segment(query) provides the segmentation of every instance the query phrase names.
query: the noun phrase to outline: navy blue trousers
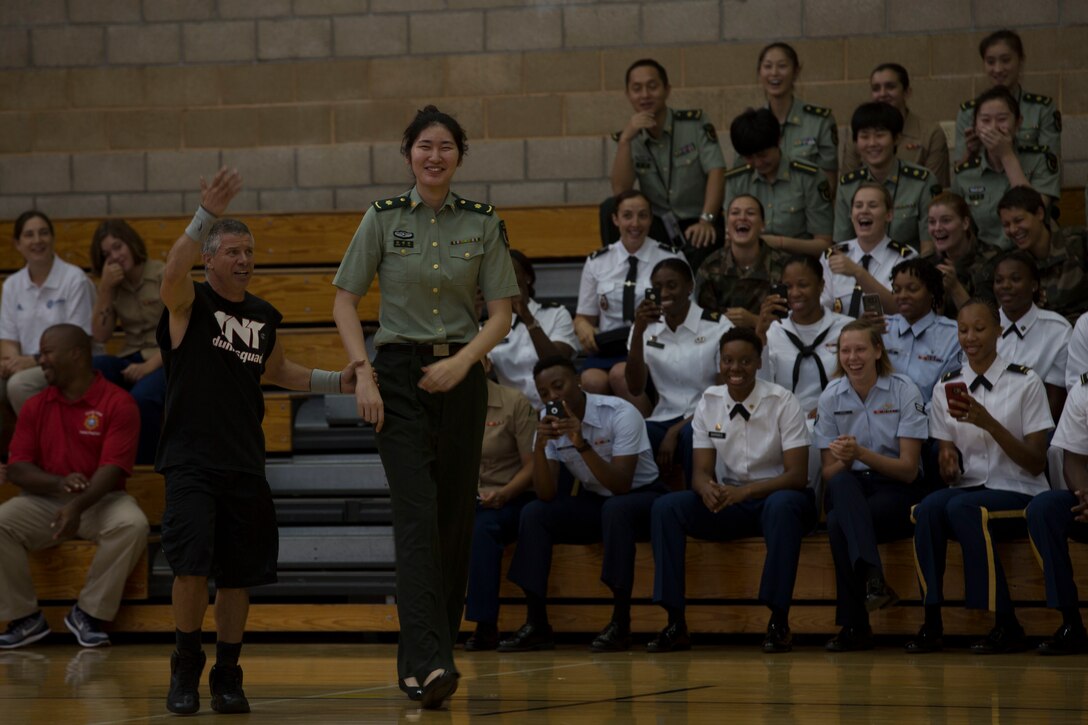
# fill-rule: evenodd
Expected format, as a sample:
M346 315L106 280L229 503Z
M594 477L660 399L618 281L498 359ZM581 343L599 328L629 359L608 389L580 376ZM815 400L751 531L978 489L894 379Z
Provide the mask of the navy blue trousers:
M947 544L950 539L958 540L962 549L965 578L965 606L971 609L986 609L997 612L1011 612L1013 608L1004 572L993 546L993 540L1022 536L1025 528L1023 519L1015 516L1015 512L1020 512L1033 500L1029 494L987 489L983 485L966 488L947 488L928 494L914 510L915 526L914 545L924 605L940 605L943 600L943 578L946 564ZM1014 518L1000 518L1001 513L1014 513Z
M525 506L536 498L528 491L499 509L486 508L477 504L473 532L466 604L466 619L478 623L497 623L499 610L499 592L501 576L501 566L505 547L517 539L520 515Z
M144 362L141 353L137 352L123 358L106 355L93 356L93 367L102 373L107 380L129 391L136 403L140 414L140 431L136 459L136 464L153 464L161 430L166 388L165 370L161 367L130 386L121 373L129 364Z
M802 538L815 527L817 516L813 490L778 490L763 499L749 500L716 513L710 511L695 491L670 492L653 505L651 538L655 562L654 600L670 611L682 611L685 605L685 557L687 537L713 541L726 541L762 535L766 541L767 552L760 585L759 600L774 610L788 610L792 598Z
M674 455L674 462L679 462L683 469L684 473L685 486L690 489L693 469L693 433L692 424L689 420L681 429L678 436L677 446ZM675 418L670 420L657 422L653 421L645 421L655 460L662 442L668 430L683 418Z
M1029 535L1044 572L1047 600L1047 605L1052 608L1079 607L1079 599L1068 544L1070 536L1079 541L1088 541L1088 524L1075 521L1071 510L1078 502L1073 492L1064 490L1058 491L1053 490L1036 495L1028 506L1026 513Z

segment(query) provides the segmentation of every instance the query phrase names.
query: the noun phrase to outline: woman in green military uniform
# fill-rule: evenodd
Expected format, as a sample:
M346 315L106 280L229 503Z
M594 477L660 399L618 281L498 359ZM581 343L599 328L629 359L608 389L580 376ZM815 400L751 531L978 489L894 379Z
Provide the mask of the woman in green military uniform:
M405 130L401 149L416 180L412 189L400 196L376 201L363 219L332 282L338 288L332 312L348 355L364 379L356 384L356 400L361 417L376 428L379 451L389 483L393 512L396 559L397 607L401 628L397 667L402 689L426 708L438 708L458 687L452 652L462 619L487 397L482 358L510 331L512 298L520 294L510 260L504 226L489 204L462 199L450 191L450 183L465 154L465 133L454 118L427 105ZM357 312L359 301L377 273L382 293L373 377ZM482 290L490 316L479 330L474 305L477 288Z

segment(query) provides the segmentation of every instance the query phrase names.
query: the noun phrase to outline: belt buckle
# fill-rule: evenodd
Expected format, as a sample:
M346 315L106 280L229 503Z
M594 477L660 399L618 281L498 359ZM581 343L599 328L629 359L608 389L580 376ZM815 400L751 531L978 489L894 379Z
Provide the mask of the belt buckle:
M433 355L437 357L445 357L450 355L450 347L448 343L438 344L433 345Z

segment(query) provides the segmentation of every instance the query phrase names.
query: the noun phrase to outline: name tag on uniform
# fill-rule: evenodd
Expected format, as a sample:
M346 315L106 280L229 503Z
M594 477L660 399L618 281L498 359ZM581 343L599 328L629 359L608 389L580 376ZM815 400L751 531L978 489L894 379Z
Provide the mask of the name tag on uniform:
M931 362L943 363L944 359L932 354L924 354L918 356L918 359L922 361Z
M665 344L655 339L651 339L646 341L646 345L656 348L661 349L665 349Z
M873 410L873 414L877 415L886 414L898 414L900 409L888 407L884 407L879 409Z
M394 248L414 248L414 241L410 239L394 239L393 246L394 244Z
M708 437L714 439L725 439L727 436L726 432L720 431L708 431Z
M795 143L795 145L809 146L810 145L816 145L817 141L815 137L808 137L799 139Z
M639 157L634 159L634 165L637 170L647 170L651 168L651 159L643 157Z
M833 415L851 415L855 412L851 410L847 410L843 411L834 411Z

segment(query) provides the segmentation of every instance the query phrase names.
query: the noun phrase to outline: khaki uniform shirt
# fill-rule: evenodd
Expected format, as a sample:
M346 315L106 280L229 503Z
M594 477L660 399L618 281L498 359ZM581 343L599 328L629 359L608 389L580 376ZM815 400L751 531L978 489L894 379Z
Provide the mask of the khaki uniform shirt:
M698 218L703 212L708 174L711 170L725 167L724 157L713 125L703 119L702 110L666 110L665 124L660 137L655 139L644 129L631 141L632 161L638 181L639 189L650 199L655 215L660 216L671 211L680 219Z
M165 263L155 260L145 262L142 279L135 286L123 279L115 290L112 307L125 336L125 344L118 357L126 357L138 351L142 354L144 361L148 360L150 356L158 354L159 348L156 339L156 331L164 306L160 297L160 290Z
M414 188L404 195L374 202L355 233L332 284L362 297L377 273L382 296L379 314L380 327L374 340L377 346L389 343L464 343L472 339L479 329L474 305L478 286L487 301L512 297L519 293L508 250L505 227L491 205L462 199L450 193L437 213L426 205Z
M760 239L759 244L759 255L755 263L749 268L741 268L734 259L728 239L722 248L715 251L700 265L696 276L695 299L700 307L724 313L729 307L742 307L753 313L758 314L764 299L770 292L773 285L780 282L785 264L790 255L778 250L772 249Z
M516 390L488 380L487 385L488 396L486 418L483 439L479 486L505 486L522 467L522 455L531 455L537 426L537 417L529 400Z
M919 250L921 240L929 240L927 221L929 201L943 189L928 169L899 160L896 171L883 182L893 199L894 213L888 233L891 238ZM858 186L864 181L872 179L872 175L868 168L862 167L840 177L839 189L836 195L833 241L845 241L856 237L850 213L853 196Z
M1088 263L1088 229L1081 227L1066 227L1052 231L1050 255L1047 259L1039 262L1040 282L1045 294L1044 308L1064 316L1071 324L1075 324L1079 316L1088 310L1088 273L1085 268Z
M747 164L729 170L726 174L726 188L724 208L728 209L732 199L743 194L752 195L760 201L764 209L765 233L797 238L812 238L818 235L829 235L832 231L831 188L820 169L810 163L792 161L783 153L774 181L770 183Z
M946 135L939 124L922 118L907 109L904 121L903 131L896 149L897 159L929 169L943 188L950 184L950 171L949 152ZM851 134L844 140L844 154L842 168L849 170L861 168L863 164Z
M825 171L837 171L839 167L838 160L838 135L836 123L830 109L805 103L795 98L785 122L781 129L782 136L780 146L782 153L790 159L813 165Z
M1008 177L990 166L986 154L973 157L954 167L954 177L951 190L963 197L971 207L972 216L977 226L979 239L1005 250L1011 248L1011 242L1005 237L997 209L1000 199L1010 188ZM1060 170L1057 156L1044 147L1018 147L1017 155L1027 178L1033 188L1041 194L1056 199L1060 198Z
M1019 146L1045 146L1060 159L1061 155L1061 115L1051 97L1021 91L1018 98L1022 119L1016 140ZM971 99L962 103L956 119L955 130L955 145L952 158L955 164L964 161L967 153L964 135L966 129L974 124L975 99Z

